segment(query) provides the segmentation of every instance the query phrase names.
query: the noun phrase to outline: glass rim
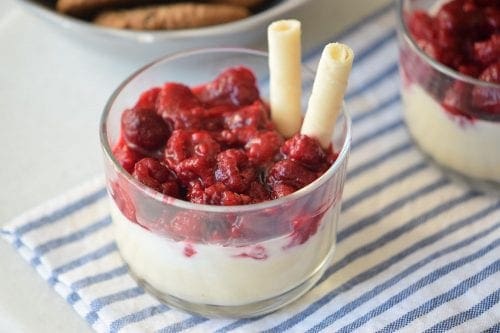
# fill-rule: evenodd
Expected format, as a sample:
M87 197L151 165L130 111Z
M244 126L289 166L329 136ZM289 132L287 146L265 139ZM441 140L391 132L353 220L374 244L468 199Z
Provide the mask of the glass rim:
M160 201L166 205L171 205L179 208L202 212L223 213L232 213L258 211L282 205L305 196L321 186L339 170L340 166L348 157L351 141L351 119L343 102L340 115L344 117L346 126L346 131L344 141L335 161L328 169L325 173L311 183L289 195L276 199L268 200L258 203L253 204L228 206L201 204L191 202L179 199L154 191L137 180L121 166L112 153L112 149L109 144L108 135L106 128L108 116L112 106L118 96L125 87L134 79L143 72L148 69L163 62L194 55L213 53L230 53L252 55L260 57L267 57L268 53L252 49L233 47L219 47L215 48L204 48L185 51L175 53L164 56L140 68L127 77L115 90L109 98L105 106L100 119L99 131L100 135L100 145L104 152L106 158L109 158L116 170L131 184L138 190L146 196L156 201ZM302 68L309 72L314 77L315 72L302 63Z
M405 14L403 5L406 0L398 0L396 3L396 7L398 31L403 32L403 37L410 46L413 51L417 53L419 57L423 59L426 63L430 64L433 68L442 73L457 80L463 81L472 85L481 86L488 88L495 88L500 89L500 84L480 80L471 76L463 74L453 69L442 64L428 55L419 47L414 39L410 34L404 18Z

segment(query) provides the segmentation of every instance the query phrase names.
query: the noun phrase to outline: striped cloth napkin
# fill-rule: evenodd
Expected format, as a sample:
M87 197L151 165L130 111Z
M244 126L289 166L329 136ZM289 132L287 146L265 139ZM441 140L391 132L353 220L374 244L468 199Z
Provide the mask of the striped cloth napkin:
M500 199L481 195L450 181L438 170L427 162L413 145L403 123L398 88L397 55L394 10L391 6L378 11L358 25L331 39L352 45L357 55L347 96L347 102L353 118L353 142L338 234L338 246L334 261L316 286L298 301L275 313L254 319L209 319L184 313L164 305L137 285L128 273L127 267L120 258L110 232L110 219L103 179L99 179L20 217L6 226L1 233L59 294L98 332L174 332L191 330L197 332L264 331L268 332L369 331L391 332L395 330L437 332L448 330L463 332L500 332ZM304 59L314 69L321 51L319 47Z

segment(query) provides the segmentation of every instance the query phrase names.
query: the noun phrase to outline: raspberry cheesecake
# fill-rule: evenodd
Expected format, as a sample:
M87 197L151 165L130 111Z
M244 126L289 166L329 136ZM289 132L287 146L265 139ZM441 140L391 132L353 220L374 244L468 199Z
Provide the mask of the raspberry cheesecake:
M405 107L404 112L407 125L414 139L421 149L440 164L473 179L500 184L500 2L493 0L452 0L439 2L432 8L418 7L422 1L401 1L399 42L400 50L400 71L402 79L402 95Z
M338 217L349 144L349 125L347 117L342 116L331 144L326 150L314 138L299 134L286 138L279 133L271 120L269 106L261 94L255 68L237 65L226 67L210 82L190 85L172 81L148 88L129 106L123 107L131 99L116 96L107 119L117 119L120 125L114 136L108 128L109 156L107 163L108 188L112 198L112 213L116 240L121 254L135 276L161 299L185 309L209 315L249 316L267 312L298 297L318 280L334 252ZM267 65L265 55L251 54L259 59L260 68Z

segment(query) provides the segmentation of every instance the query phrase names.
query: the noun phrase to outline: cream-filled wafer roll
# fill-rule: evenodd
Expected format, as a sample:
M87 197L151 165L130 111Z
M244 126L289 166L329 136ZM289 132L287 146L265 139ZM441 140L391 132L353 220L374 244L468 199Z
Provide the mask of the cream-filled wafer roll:
M302 121L301 110L301 23L296 20L279 20L270 24L268 28L268 43L269 59L270 81L270 99L271 117L276 126L277 130L284 136L288 138L298 133Z
M317 139L323 148L327 148L330 144L336 120L341 109L346 88L354 57L354 54L351 48L341 43L331 43L325 46L320 59L306 113L301 129L301 133Z

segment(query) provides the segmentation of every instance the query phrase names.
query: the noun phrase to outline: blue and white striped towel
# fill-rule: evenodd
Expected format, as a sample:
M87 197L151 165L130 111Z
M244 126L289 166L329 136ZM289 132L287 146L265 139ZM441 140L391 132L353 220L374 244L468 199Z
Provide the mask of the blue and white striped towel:
M375 331L388 332L397 330L438 332L452 330L462 332L500 332L500 199L480 195L451 182L425 160L413 146L401 118L401 103L399 94L393 7L386 7L355 27L331 39L344 41L355 49L357 56L351 79L347 100L353 119L353 144L338 236L338 246L334 261L318 284L300 300L275 313L255 319L233 320L214 320L190 315L163 305L134 282L118 254L110 232L110 219L102 178L91 183L13 221L2 230L3 235L40 274L97 332L140 331L178 332L190 330L199 332L260 331L278 332L287 331ZM319 48L304 58L307 64L314 68L321 52Z

